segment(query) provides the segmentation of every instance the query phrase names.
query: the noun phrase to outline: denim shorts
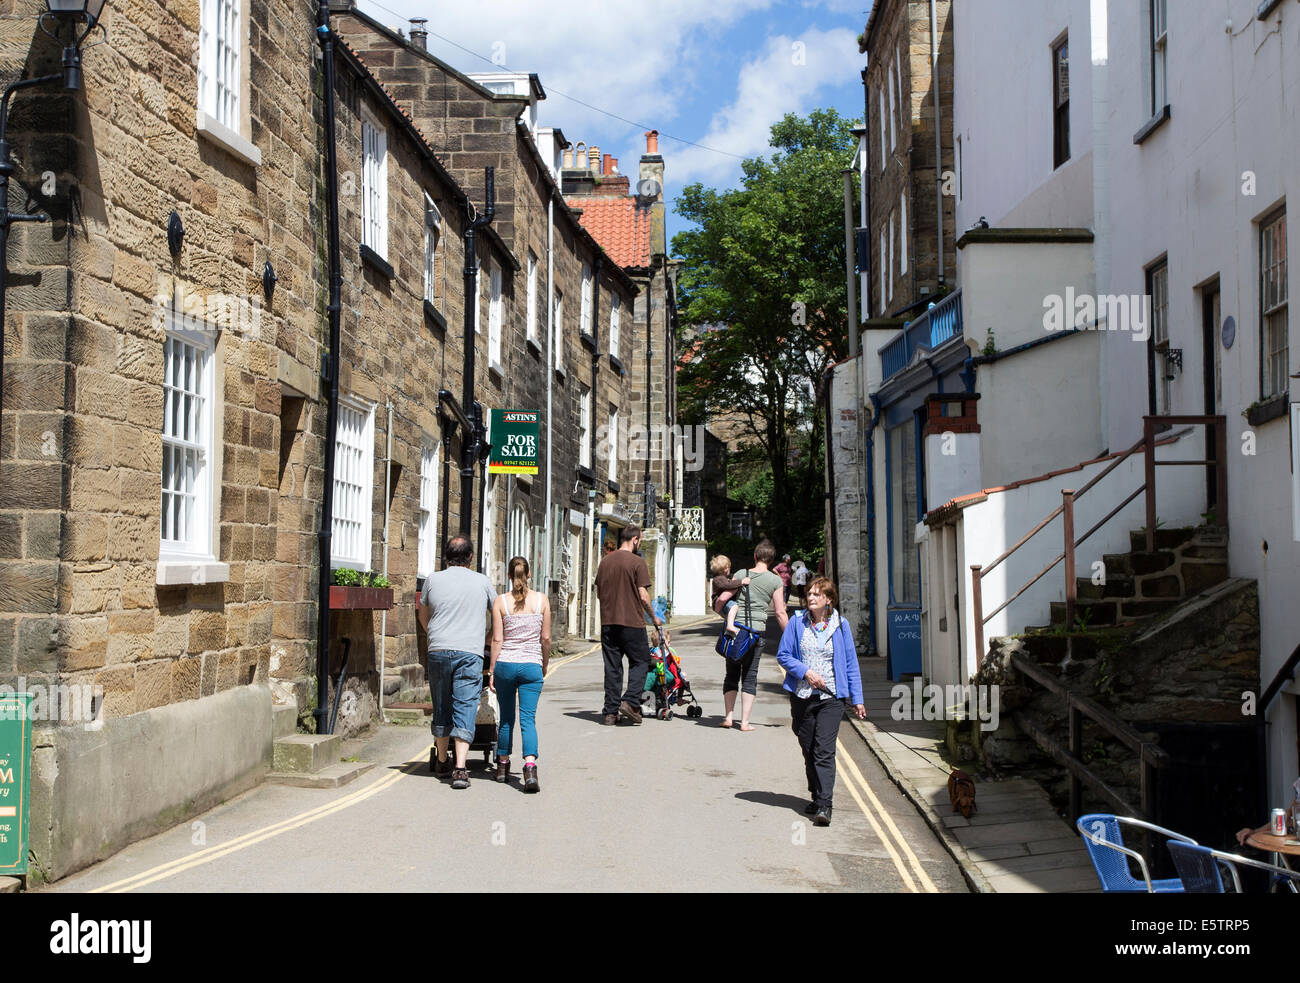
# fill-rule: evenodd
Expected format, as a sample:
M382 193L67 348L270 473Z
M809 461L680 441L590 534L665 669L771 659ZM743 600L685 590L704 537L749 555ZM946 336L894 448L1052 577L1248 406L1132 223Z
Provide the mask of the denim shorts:
M428 671L433 708L432 731L434 737L449 737L469 742L473 742L476 716L483 683L483 654L452 650L436 650L428 653Z

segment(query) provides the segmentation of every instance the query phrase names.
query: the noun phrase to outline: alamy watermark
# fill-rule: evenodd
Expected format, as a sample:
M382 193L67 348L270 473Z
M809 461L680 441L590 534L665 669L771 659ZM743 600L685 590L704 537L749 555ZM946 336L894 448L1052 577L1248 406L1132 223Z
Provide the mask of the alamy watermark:
M983 732L997 731L1000 720L1000 698L998 685L923 685L919 678L914 678L910 686L905 683L896 684L891 690L892 703L890 710L892 719L899 721L921 720L932 721L978 721Z
M646 425L619 422L616 434L604 423L597 428L595 452L598 460L638 461L671 461L676 453L681 453L684 470L690 472L701 471L704 465L705 427L658 424Z
M83 684L50 684L27 681L26 676L19 676L16 686L8 683L0 684L0 699L26 693L32 697L28 706L27 719L37 722L68 724L81 724L86 731L96 731L103 727L103 686ZM15 701L0 702L0 720L17 720L19 712Z
M1151 335L1151 297L1147 295L1097 295L1078 293L1072 286L1067 288L1064 295L1056 294L1046 295L1043 300L1044 313L1042 321L1044 329L1050 333L1073 329L1079 330L1120 331L1129 332L1135 342L1145 342Z

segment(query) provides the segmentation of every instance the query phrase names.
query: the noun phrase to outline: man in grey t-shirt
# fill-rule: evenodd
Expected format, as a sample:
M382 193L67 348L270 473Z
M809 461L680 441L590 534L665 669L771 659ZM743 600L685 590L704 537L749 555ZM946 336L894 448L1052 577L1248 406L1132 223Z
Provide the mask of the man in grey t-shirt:
M487 577L468 568L474 550L468 537L455 536L446 543L447 568L425 578L417 615L428 637L428 670L433 709L432 730L437 750L436 775L451 773L453 788L462 789L469 786L466 756L473 738L477 708L482 685L483 652L491 637L492 625L489 614L496 595ZM454 740L455 756L454 770L448 755L448 738Z

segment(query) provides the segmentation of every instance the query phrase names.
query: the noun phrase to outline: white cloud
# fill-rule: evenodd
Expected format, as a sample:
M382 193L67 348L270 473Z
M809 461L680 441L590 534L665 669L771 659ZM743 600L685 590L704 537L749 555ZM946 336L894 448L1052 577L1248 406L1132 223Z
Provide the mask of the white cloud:
M751 156L767 152L770 127L788 112L804 113L815 107L815 97L819 90L852 82L860 68L855 32L846 28L825 31L810 29L795 37L782 35L769 38L764 51L740 70L735 100L714 114L709 130L697 143L735 154ZM738 161L694 147L686 147L673 155L673 180L715 182L738 171Z
M596 6L585 0L493 0L486 2L432 4L429 0L358 0L361 10L393 28L409 29L408 18L426 16L430 50L466 73L493 71L495 66L437 40L433 32L488 58L499 52L509 70L539 73L544 89L561 91L631 120L664 126L677 118L683 93L689 90L697 67L707 64L715 44L725 43L727 29L750 12L771 8L777 0L630 0ZM571 140L590 139L599 132L622 131L626 126L558 95L551 95L540 108L541 125L559 125Z

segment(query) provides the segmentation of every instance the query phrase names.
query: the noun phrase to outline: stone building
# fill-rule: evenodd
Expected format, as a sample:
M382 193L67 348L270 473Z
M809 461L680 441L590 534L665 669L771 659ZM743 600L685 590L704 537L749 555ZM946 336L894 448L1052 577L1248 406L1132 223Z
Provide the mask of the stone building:
M622 432L637 407L618 352L638 346L635 316L646 293L621 255L592 235L560 194L554 159L564 147L563 137L537 126L538 103L546 94L536 75L503 73L469 77L428 53L416 28L412 42L353 7L337 18L338 28L442 154L452 175L481 201L484 166L495 166L497 212L493 225L519 265L507 287L506 319L517 327L480 397L485 405L543 410L544 471L535 481L491 479L486 492L490 506L484 548L501 560L525 543L533 549L536 583L550 591L558 631L594 637L599 620L592 585L605 527L635 515L630 491L638 483L625 454L615 453L611 475L610 442L601 438L613 423ZM504 570L493 577L504 589Z
M8 132L16 163L10 209L47 212L52 222L15 225L9 244L3 411L0 415L0 684L46 695L36 727L31 846L43 877L60 877L263 780L284 725L317 726L319 535L325 461L329 292L325 112L316 2L251 0L238 18L207 21L207 5L144 3L104 7L108 43L86 50L81 91L31 87L14 99ZM631 311L637 286L597 245L562 201L546 160L517 121L530 99L492 93L383 31L370 40L359 17L336 16L334 111L340 245L340 405L335 450L331 569L385 574L393 585L393 608L330 608L330 686L348 652L348 680L336 731L348 734L375 719L381 694L423 684L414 599L421 577L442 565L441 544L467 511L489 573L504 587L503 558L521 552L574 614L556 627L579 631L592 605L579 588L596 548L597 491L617 495L624 461L597 459L597 428L608 412L626 413L620 377L597 352L612 304ZM478 295L469 299L476 350L475 397L487 408L542 408L555 445L550 478L474 479L474 503L460 501L459 442L439 409L439 389L461 395L466 208L483 204L483 166L496 164L498 220L477 237ZM10 3L0 17L5 81L59 70L59 46L34 29L41 2ZM412 105L392 69L409 58L429 72L429 88L463 93L451 121ZM579 534L548 547L548 509Z
M658 149L658 131L648 131L634 188L628 175L619 173L617 159L580 143L574 152L565 151L561 180L565 201L578 213L582 224L630 275L638 290L630 324L619 341L616 366L629 400L629 413L624 417L623 431L631 466L624 495L630 517L646 531L642 548L651 572L654 595L671 593L673 544L671 534L674 511L683 505L683 473L687 460L703 454L702 435L697 446L694 427L684 432L676 425L676 266L667 253L664 191L664 160Z

